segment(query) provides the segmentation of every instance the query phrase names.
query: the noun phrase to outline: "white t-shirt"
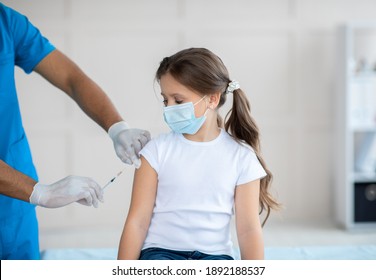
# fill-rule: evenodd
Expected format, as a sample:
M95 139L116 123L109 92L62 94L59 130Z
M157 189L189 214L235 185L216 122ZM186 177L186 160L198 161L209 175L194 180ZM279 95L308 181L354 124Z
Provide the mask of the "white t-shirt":
M154 169L158 175L158 183L156 199L151 222L144 244L143 249L153 247L183 251L198 251L208 254L226 254L232 256L232 244L230 230L230 223L233 212L235 188L239 185L264 177L266 174L251 147L237 143L226 131L222 130L220 134L215 140L207 142L197 142L188 140L181 134L172 132L160 135L149 142L140 152Z

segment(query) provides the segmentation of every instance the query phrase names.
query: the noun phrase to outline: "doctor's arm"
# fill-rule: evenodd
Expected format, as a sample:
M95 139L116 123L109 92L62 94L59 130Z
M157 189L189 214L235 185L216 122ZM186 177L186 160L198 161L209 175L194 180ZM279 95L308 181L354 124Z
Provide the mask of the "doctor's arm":
M259 215L259 202L260 180L256 180L251 182L237 186L235 194L235 217L237 234L240 250L242 260L259 259L264 259L264 246L261 225Z
M56 208L64 206L74 202L78 202L84 205L98 207L98 201L103 201L103 191L99 185L93 180L91 178L76 176L68 176L54 183L47 185L38 183L30 177L18 171L7 164L4 161L0 160L0 194L27 202L47 208Z
M0 160L0 194L19 199L25 201L29 202L29 198L33 190L34 186L37 182L33 179L14 169L5 163L4 161Z
M129 209L128 214L120 241L118 253L118 259L122 259L135 260L139 259L140 253L149 228L156 197L157 187L157 174L145 158L141 157L142 164L140 168L135 171L130 208Z
M121 160L128 164L136 164L136 168L139 162L138 153L150 139L150 135L147 131L139 129L131 129L124 121L109 98L101 88L92 80L71 60L59 50L54 50L43 59L33 70L38 73L52 84L64 92L73 99L86 114L106 131L108 132L114 143L116 153Z
M60 89L72 98L88 116L101 126L106 132L112 124L122 120L121 117L110 100L101 88L93 81L71 60L61 52L58 50L54 50L41 61L33 70L38 73L55 86Z

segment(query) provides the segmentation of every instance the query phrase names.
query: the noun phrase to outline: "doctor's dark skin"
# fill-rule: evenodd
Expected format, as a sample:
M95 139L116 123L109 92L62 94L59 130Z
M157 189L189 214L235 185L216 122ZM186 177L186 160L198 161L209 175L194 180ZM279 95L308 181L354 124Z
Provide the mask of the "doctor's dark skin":
M100 87L87 76L83 72L75 63L58 50L54 50L48 55L35 67L34 71L38 73L52 84L63 91L73 99L81 108L86 114L107 131L112 124L123 120L107 96ZM33 179L14 169L0 159L0 193L2 194L28 202L34 186L37 182Z

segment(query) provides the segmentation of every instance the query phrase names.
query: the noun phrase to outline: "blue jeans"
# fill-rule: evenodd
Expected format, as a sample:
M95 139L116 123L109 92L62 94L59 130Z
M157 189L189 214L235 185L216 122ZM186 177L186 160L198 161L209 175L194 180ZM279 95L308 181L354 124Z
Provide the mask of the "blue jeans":
M198 251L178 251L152 247L154 248L149 248L142 250L140 256L139 260L233 260L232 256L224 255L210 255L202 253Z

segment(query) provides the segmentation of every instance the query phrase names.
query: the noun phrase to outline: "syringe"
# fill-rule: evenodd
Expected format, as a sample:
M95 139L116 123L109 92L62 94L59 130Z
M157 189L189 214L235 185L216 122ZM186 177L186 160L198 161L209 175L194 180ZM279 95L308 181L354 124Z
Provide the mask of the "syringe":
M102 190L105 190L111 183L115 181L115 179L121 175L125 169L124 167L124 169L117 173L117 175L112 178L107 184L103 186Z

